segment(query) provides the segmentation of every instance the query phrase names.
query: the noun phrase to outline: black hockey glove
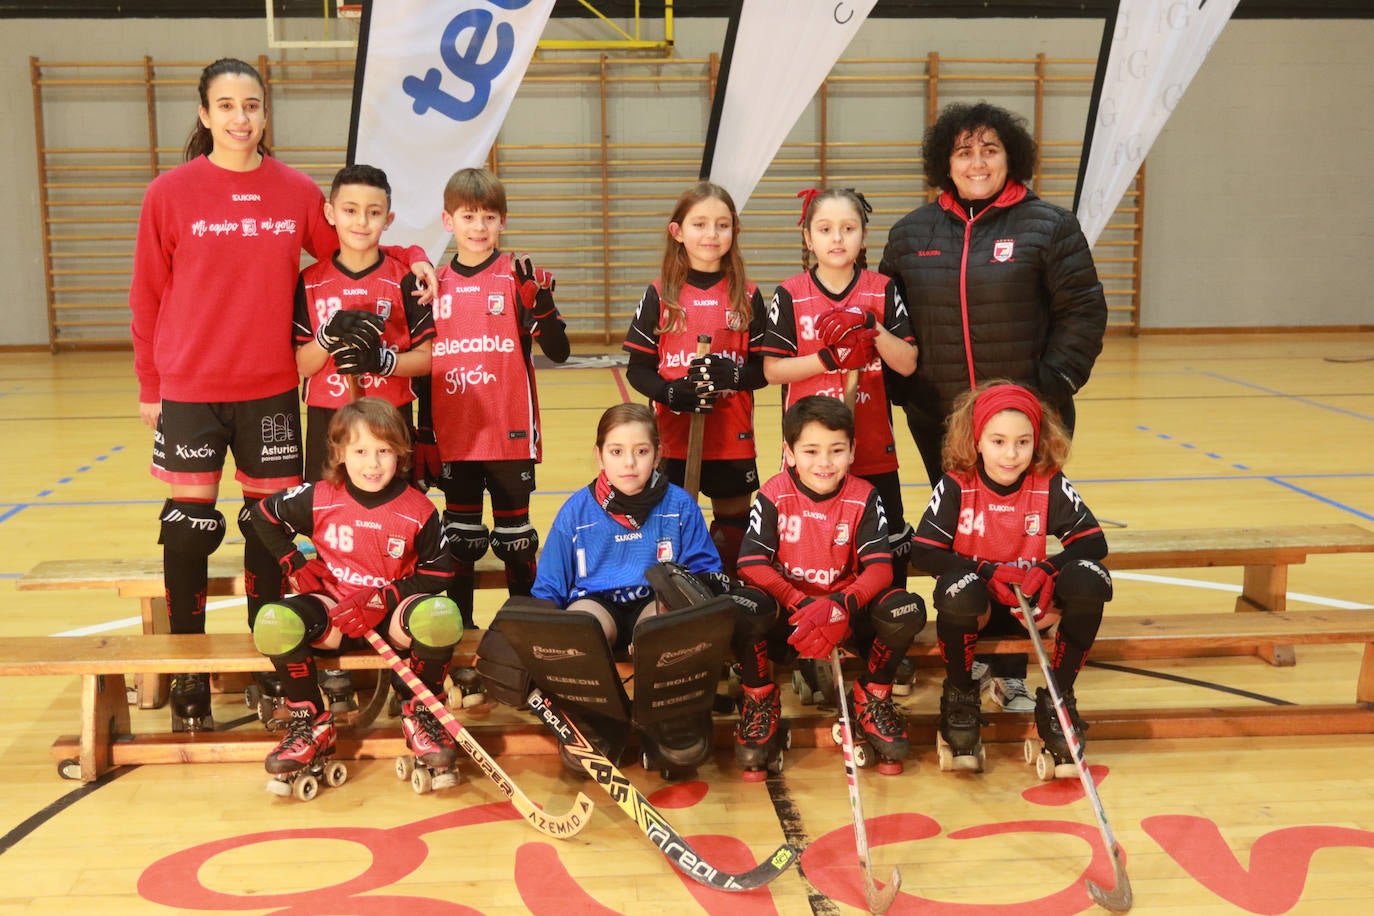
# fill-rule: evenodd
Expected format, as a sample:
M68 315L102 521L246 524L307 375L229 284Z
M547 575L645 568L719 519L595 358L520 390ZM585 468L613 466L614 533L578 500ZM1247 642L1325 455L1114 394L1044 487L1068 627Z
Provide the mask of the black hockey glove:
M687 378L707 391L738 391L740 387L740 366L734 359L718 354L710 354L694 358L689 366Z
M696 383L687 378L667 382L661 401L673 411L680 413L708 413L713 409L716 393L699 391Z
M389 376L394 372L396 364L396 353L385 347L375 347L367 349L346 347L334 355L335 366L341 374L352 375L366 373L379 376Z
M382 335L385 325L385 319L378 315L366 312L357 311L351 313L359 316L351 327L340 336L345 345L364 350L377 348L381 346Z
M360 324L368 323L368 313L356 310L340 310L316 331L316 342L329 353L333 354L343 347L350 346L357 335L357 329ZM377 340L373 342L374 347L380 339L380 328L378 328Z

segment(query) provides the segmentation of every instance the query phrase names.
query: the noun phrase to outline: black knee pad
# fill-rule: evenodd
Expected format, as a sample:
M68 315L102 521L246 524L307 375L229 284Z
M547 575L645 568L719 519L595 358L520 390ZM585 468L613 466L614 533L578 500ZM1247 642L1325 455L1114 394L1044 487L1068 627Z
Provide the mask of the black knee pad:
M927 623L927 611L922 598L903 589L893 588L880 595L874 602L871 617L875 634L890 647L903 649L911 643Z
M1113 596L1113 583L1110 573L1100 562L1092 560L1075 560L1064 567L1056 577L1054 595L1056 603L1062 604L1090 603L1101 604L1111 600Z
M727 594L740 610L736 622L735 633L752 643L763 639L773 627L779 613L779 605L771 595L759 589L748 586L731 589Z
M211 504L171 499L166 499L160 511L160 527L159 543L181 553L209 557L221 544L225 536L227 524L224 516Z
M989 595L986 585L976 572L969 570L962 573L947 573L938 577L933 595L933 602L939 614L962 618L975 619L986 611L989 605Z
M715 593L707 582L697 576L680 564L669 562L660 562L648 568L645 572L646 581L653 590L658 603L666 610L677 610L702 604L714 597Z
M480 520L476 522L465 521L446 512L442 515L449 551L455 560L461 563L474 564L486 554L490 543L490 532Z
M537 560L539 541L537 530L528 522L515 526L496 526L491 535L491 549L496 556L507 564L532 564Z

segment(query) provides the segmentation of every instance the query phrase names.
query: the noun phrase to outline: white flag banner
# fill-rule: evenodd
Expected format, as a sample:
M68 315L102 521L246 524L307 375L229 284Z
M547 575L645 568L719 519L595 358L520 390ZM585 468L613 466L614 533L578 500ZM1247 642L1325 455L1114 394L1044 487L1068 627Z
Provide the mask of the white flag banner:
M841 2L834 0L742 0L739 12L730 21L700 175L726 188L741 211L786 137L877 1Z
M552 0L378 0L365 3L359 41L349 161L377 166L386 172L393 189L395 220L386 237L388 244L420 244L437 265L449 239L441 223L442 191L452 173L463 167L483 167L554 5Z
M1082 165L1076 204L1077 215L1089 244L1095 244L1155 140L1234 11L1239 0L1120 0L1112 31L1109 49L1099 64L1088 148Z

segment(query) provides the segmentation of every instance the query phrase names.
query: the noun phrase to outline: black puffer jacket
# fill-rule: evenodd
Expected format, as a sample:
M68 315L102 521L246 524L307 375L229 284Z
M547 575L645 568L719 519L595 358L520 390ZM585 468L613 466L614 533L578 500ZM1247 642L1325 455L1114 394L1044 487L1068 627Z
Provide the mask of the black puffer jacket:
M918 371L891 388L893 400L939 419L946 415L953 399L973 383L999 377L1032 386L1050 403L1061 408L1086 381L1102 346L1107 316L1105 297L1086 240L1073 213L1040 199L1022 184L1010 180L998 198L970 220L947 191L936 201L906 215L892 227L879 269L902 282L919 351Z

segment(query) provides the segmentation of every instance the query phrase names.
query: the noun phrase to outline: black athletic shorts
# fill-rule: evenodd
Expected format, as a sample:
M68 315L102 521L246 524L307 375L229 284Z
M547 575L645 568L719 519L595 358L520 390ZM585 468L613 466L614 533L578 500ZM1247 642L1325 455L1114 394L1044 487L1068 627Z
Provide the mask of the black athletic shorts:
M760 487L756 461L751 459L738 459L704 460L701 467L700 492L711 498L726 498L749 495ZM660 461L660 467L672 483L682 486L685 480L686 460L665 458Z
M490 492L493 511L528 510L531 496L535 489L535 463L533 459L444 462L442 476L437 482L445 497L446 503L451 506L481 507L484 491Z
M227 454L232 453L236 467L235 478L247 489L271 493L301 483L302 449L298 398L294 387L278 395L249 401L204 403L193 403L164 400L155 436L151 472L156 477L171 484L196 485L219 484Z

